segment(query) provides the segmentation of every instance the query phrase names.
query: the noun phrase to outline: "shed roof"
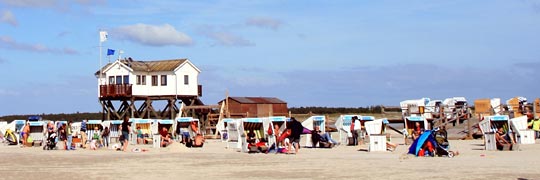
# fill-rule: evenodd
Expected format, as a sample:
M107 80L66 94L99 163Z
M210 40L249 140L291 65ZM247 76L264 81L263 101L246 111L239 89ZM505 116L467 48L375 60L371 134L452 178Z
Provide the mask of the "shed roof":
M238 102L244 104L286 104L286 102L274 97L229 97L230 99ZM220 101L221 102L224 100Z
M184 63L188 59L175 59L167 60L145 61L135 61L130 58L122 60L119 60L119 62L131 68L135 71L145 71L149 72L164 71L173 71L179 66ZM103 71L109 68L109 66L114 65L114 61L113 63L108 63L107 65L103 66L101 70ZM95 75L99 75L99 69L95 74Z

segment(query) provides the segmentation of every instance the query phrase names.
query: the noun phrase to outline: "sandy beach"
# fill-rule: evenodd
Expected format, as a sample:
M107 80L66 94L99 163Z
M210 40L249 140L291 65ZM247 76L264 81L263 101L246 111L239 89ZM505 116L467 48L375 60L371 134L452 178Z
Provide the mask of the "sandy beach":
M393 152L366 152L367 145L358 147L340 146L330 149L323 149L301 148L297 155L275 154L251 154L237 152L231 149L225 149L225 143L218 140L207 140L203 148L187 148L177 143L167 148L155 149L148 145L130 147L148 148L148 152L123 152L105 149L100 149L95 151L84 149L69 151L60 150L44 151L40 147L22 148L14 146L0 145L0 151L3 161L0 165L0 179L147 179L151 178L178 179L540 179L540 139L534 145L521 145L519 151L483 151L483 140L451 140L451 150L459 151L460 155L453 158L439 157L417 157L406 154L409 146L401 145ZM393 138L396 142L401 143L398 138Z

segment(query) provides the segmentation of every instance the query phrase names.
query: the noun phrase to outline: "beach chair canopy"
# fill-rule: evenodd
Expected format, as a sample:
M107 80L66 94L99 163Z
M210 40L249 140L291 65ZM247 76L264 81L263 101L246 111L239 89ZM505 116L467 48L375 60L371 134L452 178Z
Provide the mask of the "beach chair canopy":
M162 120L156 120L157 123L162 124L166 124L171 125L175 122L172 120L168 120L170 119L165 120L161 119Z
M118 125L122 124L123 121L121 120L113 120L109 122L114 125Z
M526 130L528 129L527 116L521 116L516 118L510 119L510 120L513 126L514 128L515 126L515 130Z
M262 123L263 121L263 119L261 118L245 118L244 117L243 122L254 123Z
M376 134L381 134L382 130L383 119L376 119L376 120L365 122L365 124L366 132L369 134L367 135Z
M373 116L358 116L359 120L366 121L370 121L375 120L375 117Z
M408 121L421 122L425 121L426 119L425 117L419 116L410 116L406 117Z
M102 124L102 121L100 120L89 120L88 119L87 124Z
M28 119L30 121L39 121L43 119L39 116L29 116Z
M176 121L179 122L191 122L197 120L198 122L198 119L195 119L191 117L180 117L176 118Z
M497 115L495 116L488 116L490 121L507 121L509 120L509 116L507 115Z
M142 119L134 118L130 118L130 122L139 124L148 123L152 123L153 121L154 120L148 119Z
M30 121L29 124L31 126L43 126L45 123L46 122L40 121Z

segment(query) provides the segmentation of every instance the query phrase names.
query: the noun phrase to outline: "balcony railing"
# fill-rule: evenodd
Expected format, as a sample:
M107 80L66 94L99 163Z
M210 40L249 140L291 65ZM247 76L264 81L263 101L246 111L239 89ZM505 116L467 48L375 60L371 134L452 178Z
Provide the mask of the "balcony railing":
M119 84L117 85L100 85L100 97L130 97L132 94L132 85L130 84Z

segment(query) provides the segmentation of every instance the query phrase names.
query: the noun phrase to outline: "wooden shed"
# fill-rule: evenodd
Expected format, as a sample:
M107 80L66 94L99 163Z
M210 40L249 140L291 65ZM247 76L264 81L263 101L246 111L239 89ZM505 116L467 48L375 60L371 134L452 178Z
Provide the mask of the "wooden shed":
M226 112L226 116L232 118L257 117L280 116L288 116L288 110L287 103L277 98L273 97L229 97L217 103L220 105L225 102Z

